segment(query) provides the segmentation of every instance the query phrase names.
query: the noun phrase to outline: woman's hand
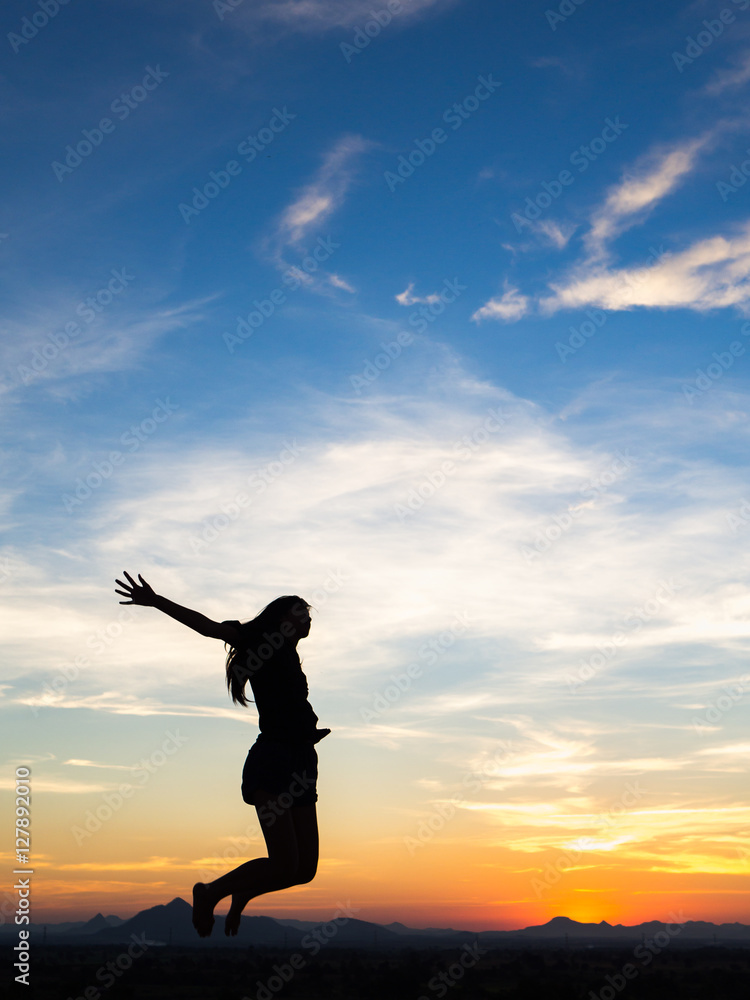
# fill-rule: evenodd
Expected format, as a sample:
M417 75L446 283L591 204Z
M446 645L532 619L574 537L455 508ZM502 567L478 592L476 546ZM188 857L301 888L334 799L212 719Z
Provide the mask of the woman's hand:
M122 590L115 589L115 593L130 599L119 603L154 607L169 616L204 636L220 639L235 646L241 639L241 632L229 623L218 623L197 612L179 605L155 593L148 583L138 574L140 585L124 570L125 577L130 582L126 583L119 579L115 581Z
M143 606L155 606L157 596L149 584L148 584L139 573L140 586L126 571L123 572L129 583L125 583L117 578L116 582L123 590L114 589L116 593L130 600L118 602L121 604L131 604Z

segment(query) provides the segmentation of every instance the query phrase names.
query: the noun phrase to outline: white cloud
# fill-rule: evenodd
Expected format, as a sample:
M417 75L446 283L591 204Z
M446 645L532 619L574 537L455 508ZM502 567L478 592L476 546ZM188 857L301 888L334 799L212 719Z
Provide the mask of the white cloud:
M726 90L734 87L738 87L750 80L750 49L743 54L738 65L733 68L718 71L710 82L705 86L704 91L708 96L717 96Z
M371 12L374 8L371 0L279 0L255 5L251 16L276 23L297 31L325 31L358 25L371 19ZM396 24L419 17L448 6L454 0L403 0L402 9L393 19Z
M286 259L291 250L297 257L308 252L303 243L322 231L322 227L342 205L354 180L357 157L372 147L372 143L359 135L348 134L343 136L324 154L322 163L315 176L280 214L272 233L265 241L266 249L272 259L282 271L297 265L297 260L291 263ZM295 271L310 289L323 284L351 291L350 287L341 277L328 275L316 264L314 273Z
M622 181L611 189L603 205L594 214L585 241L590 257L595 259L607 256L609 243L619 234L644 219L647 213L672 192L693 170L698 156L712 141L714 133L707 133L702 136L666 149L657 149L642 159Z
M542 299L540 305L543 311L550 313L562 308L573 309L592 305L607 310L625 310L637 307L660 308L689 308L701 312L718 308L736 307L746 313L750 312L750 223L746 223L733 237L715 236L699 241L682 251L665 255L644 267L610 268L599 265L582 265L564 282L551 283L554 295Z
M441 298L439 294L433 293L423 297L417 296L412 293L414 287L414 283L410 282L405 290L395 296L396 301L403 306L410 306L417 303L424 303L428 304L440 302Z
M531 223L531 229L541 235L545 240L559 249L563 249L568 243L575 230L576 227L572 225L562 225L553 220L539 220L541 221Z
M334 287L342 289L353 294L356 293L356 289L339 275L332 273L328 276L329 283Z
M724 713L716 732L696 734L691 719L721 694L721 684L743 667L748 605L741 588L744 552L723 521L729 498L743 494L743 475L711 458L726 426L649 386L603 385L569 421L476 378L434 350L443 367L424 379L422 391L356 400L308 397L288 419L312 427L294 461L279 464L263 491L250 487L248 477L277 457L282 444L259 439L254 423L232 425L231 436L202 438L178 451L157 446L143 454L137 477L114 478L77 523L49 513L37 525L43 540L54 537L55 556L44 544L26 549L27 567L5 582L8 651L3 662L4 710L27 714L42 690L83 654L88 662L40 709L49 744L69 766L40 778L51 791L86 794L109 789L105 783L68 782L67 774L107 775L72 737L82 723L112 729L111 757L127 764L138 732L142 746L155 746L172 721L228 750L254 738L256 713L231 706L223 684L223 648L149 608L115 629L120 607L108 581L124 569L139 571L165 596L217 618L248 618L278 593L298 592L316 605L313 629L302 650L314 709L358 765L377 753L403 756L423 784L410 787L408 807L420 813L422 797L451 796L465 775L482 769L481 791L463 803L478 831L502 822L508 847L547 850L576 836L593 835L600 850L627 836L608 857L630 851L671 864L666 845L657 850L648 839L695 830L702 820L690 813L664 820L645 815L657 803L690 808L692 796L721 808L710 786L719 774L740 775L742 749L747 743L741 707ZM608 642L627 614L649 601L663 576L686 581L574 695L564 678ZM532 562L522 555L611 468L612 456L623 446L633 449L634 468L594 496L580 517ZM598 820L635 776L649 792L632 817L611 827ZM360 714L386 689L391 700L371 723ZM421 669L395 699L393 685L412 663ZM711 833L731 836L731 816L716 812ZM452 642L449 626L466 612L469 626ZM489 411L506 414L504 426L486 429ZM682 852L679 864L696 866L699 847ZM596 412L596 445L591 445L587 408ZM512 746L492 763L490 753L500 740ZM411 500L415 509L404 519L395 510ZM675 774L690 791L672 794ZM447 460L455 466L441 484L439 472ZM654 425L659 428L660 450L653 452Z
M204 307L219 295L188 301L176 306L127 308L109 314L105 309L89 325L76 310L80 302L76 296L61 293L46 305L35 304L17 317L6 319L6 326L12 335L4 339L0 351L0 370L4 371L0 393L40 385L52 392L73 397L86 391L87 381L106 373L120 371L135 366L158 339L168 333L194 325L205 319ZM75 322L78 332L67 335L66 325ZM58 385L69 379L70 385Z
M585 257L571 267L563 277L549 282L553 294L540 296L535 302L511 287L501 299L494 298L476 311L473 318L519 319L535 306L548 315L562 309L577 309L589 306L616 311L636 308L669 309L686 308L701 312L733 307L746 314L750 313L750 222L738 223L728 235L716 234L698 239L683 249L674 251L651 247L646 262L622 267L612 265L612 242L629 228L640 223L694 171L700 154L712 145L717 129L695 139L650 153L608 193L603 203L592 215L589 230L584 239ZM567 236L561 231L560 241Z
M536 240L527 240L516 243L501 243L502 247L512 253L514 258L529 251L538 250L539 246L551 246L558 250L562 250L568 245L578 226L570 223L561 223L552 219L542 219L535 221L521 217L524 226L528 231L527 235L533 235Z
M471 318L475 321L480 321L484 319L498 319L510 322L515 321L523 317L529 310L529 298L521 294L517 288L509 286L507 282L502 297L490 299L486 304L475 311Z
M342 203L353 179L352 160L370 147L370 143L360 135L345 135L324 155L323 162L315 177L282 213L276 229L276 238L282 246L297 246L313 231L319 231L322 224Z
M83 759L70 759L60 762L64 765L74 766L91 767L114 770L125 770L130 771L134 770L132 765L105 764Z
M732 651L746 610L718 587L738 572L739 551L722 518L729 497L742 489L713 465L681 472L678 442L691 437L709 442L724 430L686 408L678 393L671 402L637 400L612 427L598 426L599 448L577 443L573 431L540 409L456 370L445 382L430 380L421 399L319 402L313 425L324 429L258 493L248 479L270 456L250 444L200 443L177 454L156 444L142 456L138 480L114 478L75 531L84 560L69 567L68 604L50 601L60 559L43 550L27 553L38 574L6 581L7 603L14 626L29 636L24 653L8 675L24 704L35 703L61 663L85 653L90 665L46 703L74 709L141 715L189 714L239 719L215 679L222 648L147 610L119 628L115 596L101 590L103 581L127 568L141 571L154 586L174 599L220 618L249 617L271 597L294 588L320 607L309 656L330 699L361 684L358 704L365 705L379 678L416 658L421 644L440 635L457 614L466 612L475 620L455 644L455 655L475 657L484 642L517 643L521 665L542 655L559 680L610 635L630 607L650 599L661 577L682 576L716 592L694 599L689 588L669 601L617 658L614 671L694 642ZM464 715L486 714L488 705L528 702L530 687L505 677L502 697L470 687L460 693ZM582 505L581 489L603 477L624 440L633 446L633 469ZM555 520L583 505L582 513L550 548L529 560L523 554ZM657 423L673 461L668 470L650 458L652 423ZM646 484L654 504L639 513L634 536L629 502ZM46 527L64 550L71 522L62 514ZM486 430L488 413L499 410L508 415L504 427ZM103 627L117 636L97 653L95 637ZM180 698L163 687L173 670L180 676ZM429 685L412 697L411 705L440 694ZM477 662L492 675L496 658L486 650ZM45 637L36 639L33 625L44 614ZM244 492L252 501L241 509L234 499ZM611 683L605 672L588 691ZM441 483L441 467L447 460L454 466ZM611 385L600 390L612 401L618 389ZM431 718L439 703L423 703ZM239 441L248 438L242 428L233 428ZM446 704L459 696L453 683ZM74 587L70 574L86 574ZM691 537L688 550L678 540Z

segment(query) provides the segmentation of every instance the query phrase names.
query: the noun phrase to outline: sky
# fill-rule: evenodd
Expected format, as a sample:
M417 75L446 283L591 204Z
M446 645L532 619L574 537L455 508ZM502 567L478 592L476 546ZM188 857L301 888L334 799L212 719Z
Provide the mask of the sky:
M255 711L231 705L224 684L224 648L151 609L119 606L113 578L140 572L158 593L218 620L250 619L274 596L297 593L314 605L311 635L299 646L315 712L332 734L318 745L321 866L313 883L257 899L246 912L326 921L345 902L364 920L485 930L535 925L562 914L579 921L748 920L747 772L750 492L747 469L750 356L750 0L707 2L480 0L189 0L46 3L8 0L2 15L2 407L2 796L11 810L16 767L30 767L34 920L86 919L99 911L127 917L264 852L255 814L240 798L241 765L258 732ZM5 823L3 864L15 865L14 843ZM3 921L16 895L3 892Z

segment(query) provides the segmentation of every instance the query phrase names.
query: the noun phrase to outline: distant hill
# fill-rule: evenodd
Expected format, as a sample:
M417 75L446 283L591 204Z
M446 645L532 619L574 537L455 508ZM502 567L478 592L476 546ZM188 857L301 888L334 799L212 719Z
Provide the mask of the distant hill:
M635 943L653 938L658 934L667 934L671 945L688 944L726 944L750 946L750 926L738 923L716 925L712 923L700 921L686 921L678 932L678 924L652 921L630 926L620 924L612 925L605 921L597 923L580 923L563 916L558 916L543 925L529 927L516 931L488 931L478 933L478 940L491 943L524 940L549 943L567 941L573 944L600 944L613 945Z
M81 926L78 933L94 934L103 929L116 927L125 922L117 916L110 916L104 917L101 913L97 913L95 916Z
M190 904L178 896L168 903L143 910L126 920L98 913L88 921L46 925L47 943L128 943L133 935L145 935L150 945L250 946L319 950L318 945L380 949L455 947L477 941L488 947L550 945L592 946L599 945L633 945L665 935L672 946L723 945L750 947L750 926L738 923L716 924L700 921L687 921L678 933L675 926L654 920L634 926L611 925L605 921L597 923L580 923L564 916L554 917L545 924L516 930L472 932L447 928L411 928L397 921L386 925L350 918L343 923L306 921L249 915L243 917L239 934L231 939L223 934L223 916L218 916L211 938L199 939L192 925ZM17 928L11 924L0 927L0 940L17 935ZM32 925L32 942L41 942L42 925Z

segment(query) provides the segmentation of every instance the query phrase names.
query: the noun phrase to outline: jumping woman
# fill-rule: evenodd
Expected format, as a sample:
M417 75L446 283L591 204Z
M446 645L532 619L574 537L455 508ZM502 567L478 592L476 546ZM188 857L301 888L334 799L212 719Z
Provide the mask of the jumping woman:
M311 621L307 602L296 596L277 597L249 622L227 621L219 623L157 595L139 573L139 584L125 571L126 583L118 579L116 593L129 599L118 603L154 607L204 636L219 639L230 647L226 660L226 683L233 702L247 707L245 688L249 680L259 715L260 734L248 753L242 776L242 794L244 801L255 806L269 857L251 860L209 883L197 882L193 888L193 924L201 938L210 935L214 924L213 910L220 900L231 895L231 904L225 920L225 934L236 936L245 905L255 896L310 882L316 874L318 859L318 832L316 810L317 753L314 745L330 733L330 729L317 729L318 720L308 700L308 687L296 647L299 640L309 635Z

